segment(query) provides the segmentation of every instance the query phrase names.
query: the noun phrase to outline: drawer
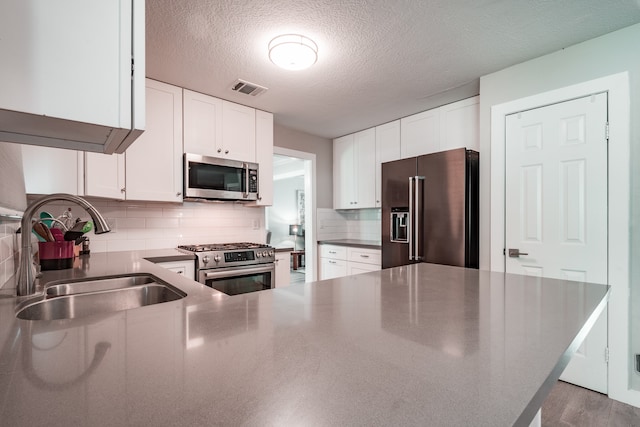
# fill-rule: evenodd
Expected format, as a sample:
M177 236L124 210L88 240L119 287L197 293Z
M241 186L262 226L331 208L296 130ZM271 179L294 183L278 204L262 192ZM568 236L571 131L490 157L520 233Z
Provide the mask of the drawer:
M378 265L356 262L351 262L351 261L347 263L347 275L353 275L373 271L377 271L381 269L380 265Z
M327 258L321 258L320 267L320 272L319 276L320 280L330 279L335 278L342 277L347 275L347 262L343 260L338 260Z
M381 251L374 249L369 249L357 248L349 247L347 253L347 260L349 261L361 263L371 264L379 266L381 265Z
M347 259L347 248L343 246L325 245L320 245L320 257L327 258L345 260Z

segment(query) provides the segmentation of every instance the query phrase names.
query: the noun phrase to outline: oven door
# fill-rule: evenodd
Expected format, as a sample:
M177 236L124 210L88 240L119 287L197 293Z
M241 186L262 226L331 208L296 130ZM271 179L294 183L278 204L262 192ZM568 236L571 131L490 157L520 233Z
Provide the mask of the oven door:
M215 269L199 270L199 282L228 295L234 295L268 289L275 287L275 263L270 263L243 267L234 267Z

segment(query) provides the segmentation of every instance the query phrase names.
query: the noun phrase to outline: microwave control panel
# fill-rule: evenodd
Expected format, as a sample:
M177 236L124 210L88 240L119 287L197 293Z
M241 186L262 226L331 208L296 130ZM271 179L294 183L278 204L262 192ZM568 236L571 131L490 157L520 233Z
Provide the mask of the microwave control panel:
M258 171L256 170L249 170L249 188L248 192L253 193L257 193L258 191Z

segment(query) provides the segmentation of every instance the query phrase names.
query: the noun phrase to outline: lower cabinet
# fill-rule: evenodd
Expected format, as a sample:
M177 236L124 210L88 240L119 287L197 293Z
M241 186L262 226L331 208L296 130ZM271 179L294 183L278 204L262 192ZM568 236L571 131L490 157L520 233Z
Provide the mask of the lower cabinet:
M287 251L288 252L275 252L275 287L278 288L282 287L286 287L290 285L290 262L291 252Z
M194 261L174 261L172 262L165 262L157 263L155 264L163 267L176 273L184 276L192 280L195 280L195 268Z
M319 247L320 263L319 280L323 280L357 274L372 271L376 271L381 269L381 251L377 249L372 249L331 245L323 245Z

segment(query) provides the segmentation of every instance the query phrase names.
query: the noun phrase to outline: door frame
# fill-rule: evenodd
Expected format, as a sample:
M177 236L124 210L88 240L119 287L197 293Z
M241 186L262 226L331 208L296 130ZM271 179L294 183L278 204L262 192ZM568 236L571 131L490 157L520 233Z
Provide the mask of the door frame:
M505 246L505 173L506 116L521 111L545 106L601 92L608 92L609 129L608 184L608 282L611 287L609 303L608 334L609 351L608 382L609 397L640 408L640 392L630 389L630 377L633 367L629 338L629 309L630 285L629 264L630 189L630 100L628 71L491 106L491 148L490 169L491 183L490 220L491 226L490 249L491 271L505 272L505 257L503 253Z
M305 160L305 172L304 176L305 198L305 282L317 281L318 271L316 251L316 194L316 154L275 146L272 154L275 154L297 158Z

